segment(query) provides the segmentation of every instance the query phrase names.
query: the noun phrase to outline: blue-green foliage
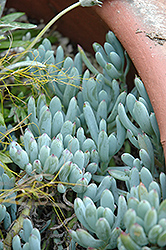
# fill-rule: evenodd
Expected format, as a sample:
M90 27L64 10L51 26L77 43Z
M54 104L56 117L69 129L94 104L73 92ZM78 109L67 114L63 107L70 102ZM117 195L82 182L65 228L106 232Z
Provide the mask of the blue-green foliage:
M17 250L21 249L28 250L41 250L41 236L39 230L37 228L33 228L33 226L30 220L26 218L23 222L23 229L21 230L20 231L19 235L21 236L15 235L12 241L12 246L13 250ZM24 242L23 247L22 249L21 245L21 240ZM21 239L19 238L21 237Z
M143 184L140 184L136 187L131 188L130 195L128 201L128 209L124 216L124 223L126 228L125 233L121 233L118 239L118 249L145 249L141 247L143 247L151 245L152 249L163 249L166 245L166 211L165 213L166 205L166 200L163 200L160 204L160 193L156 192L161 190L152 189L148 192L146 188Z
M84 197L83 200L76 198L74 202L74 209L77 217L80 222L90 233L82 229L77 229L76 231L70 230L71 237L83 247L90 247L98 249L114 249L117 244L117 239L121 232L124 227L123 217L127 209L127 205L124 197L120 195L117 203L118 207L118 212L116 217L114 213L116 206L114 203L114 198L112 193L106 188L102 193L100 199L100 203L98 207L96 207L92 200L88 197ZM92 233L96 235L98 239L97 239L92 236Z
M29 71L36 78L34 86L38 89L54 94L48 103L46 95L38 91L39 95L37 101L32 95L29 99L28 106L29 124L21 139L22 145L15 141L11 142L9 152L11 159L25 174L19 182L19 186L31 176L36 181L48 182L54 180L58 181L57 192L63 193L70 189L75 192L77 197L74 201L74 208L78 221L83 225L84 229L70 230L69 233L72 238L70 248L75 249L73 242L87 248L103 250L117 248L121 250L132 249L148 249L147 245L153 249L154 245L161 248L165 246L166 234L165 222L166 218L166 177L161 166L159 172L155 162L162 166L164 161L158 126L152 106L144 86L139 78L135 77L135 87L129 95L126 91L126 76L129 69L129 60L120 43L112 32L108 32L104 47L94 42L95 57L102 69L102 73L97 70L88 59L83 49L79 46L79 52L74 59L69 57L65 58L61 45L57 49L55 58L49 41L45 38L39 47L28 54L27 62L36 61L46 66L41 70L37 67L32 67ZM13 249L40 249L40 234L32 226L30 220L24 219L23 228L20 232L20 236L16 235L13 240ZM138 150L139 158L125 151L121 157L125 165L116 167L116 154L123 149L124 144L127 139ZM2 221L5 217L6 209L2 204ZM83 72L82 62L89 68ZM117 188L116 179L123 183ZM21 238L25 245L21 247ZM156 177L160 178L160 183L157 182Z

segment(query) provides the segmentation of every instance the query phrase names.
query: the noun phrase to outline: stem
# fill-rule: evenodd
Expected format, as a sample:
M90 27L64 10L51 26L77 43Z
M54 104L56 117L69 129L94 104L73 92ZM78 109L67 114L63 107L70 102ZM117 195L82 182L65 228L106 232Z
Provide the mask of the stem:
M81 5L81 4L82 3L79 2L75 3L68 7L62 11L51 20L41 31L28 47L26 48L24 52L13 61L13 64L20 60L23 56L25 54L33 47L46 32L55 22L65 14L75 8Z
M19 217L14 223L14 224L11 228L6 237L3 243L4 245L4 249L7 250L11 250L12 242L13 237L18 234L20 230L21 230L23 226L23 222L26 217L30 215L30 213L32 206L32 202L33 204L32 200L29 200L25 207L21 213Z

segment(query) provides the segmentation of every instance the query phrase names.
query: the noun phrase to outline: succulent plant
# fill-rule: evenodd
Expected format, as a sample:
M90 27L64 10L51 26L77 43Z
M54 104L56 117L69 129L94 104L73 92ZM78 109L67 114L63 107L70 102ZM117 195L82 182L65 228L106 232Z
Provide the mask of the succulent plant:
M33 61L44 64L45 68L42 70L37 67L30 68L29 70L36 80L36 84L37 90L44 87L48 87L52 92L58 96L63 103L64 107L67 108L69 103L70 99L76 95L79 90L81 79L80 75L82 74L82 62L79 53L75 56L74 62L71 57L64 58L64 52L62 46L59 46L56 51L56 56L54 59L54 52L51 47L51 44L49 40L45 38L40 46L36 49L29 53L26 59L28 63L28 61ZM44 82L43 86L40 85Z
M84 153L88 150L91 154L92 160L95 156L95 162L97 165L100 161L100 169L104 174L109 163L111 158L119 151L123 144L125 140L126 136L126 130L120 121L118 116L112 114L115 118L115 124L117 128L117 136L114 132L109 135L107 133L107 129L108 127L106 121L102 118L102 114L97 123L96 117L99 117L99 113L98 111L95 117L93 110L88 102L84 102L83 109L83 113L81 113L79 107L78 107L76 98L74 97L70 100L68 108L65 115L62 109L62 105L59 98L56 96L52 98L50 102L49 107L46 106L46 99L44 94L39 96L37 103L37 108L35 105L35 101L33 97L30 98L28 104L28 111L30 123L29 128L35 136L45 133L51 138L56 137L60 132L63 137L63 142L64 148L68 148L73 154L77 150L82 150ZM91 140L90 138L86 139L85 132L87 128L91 135ZM84 125L85 129L81 128L80 125ZM74 138L76 132L76 138Z
M32 223L29 219L25 218L23 222L23 228L20 232L19 235L15 235L13 238L12 243L13 250L22 250L20 249L27 250L40 250L41 248L41 236L39 230L37 228L33 228ZM24 243L22 248L21 240L22 238L22 240ZM21 239L19 238L21 237Z
M83 229L77 229L76 231L70 230L69 232L75 242L78 242L81 246L93 248L98 249L114 249L117 244L117 239L121 232L124 227L123 221L123 217L126 211L127 207L125 199L122 195L118 199L118 211L116 217L114 213L116 206L114 203L114 197L111 191L105 189L102 193L100 199L100 203L98 207L96 207L92 200L88 197L85 196L82 201L80 198L76 198L74 202L74 209L77 217L80 222L89 232L88 232ZM96 235L97 239L92 235Z
M92 140L85 139L82 127L77 130L77 137L73 137L68 134L63 141L63 134L58 134L57 137L52 140L50 138L46 133L42 134L36 141L33 135L29 129L27 129L23 137L25 150L17 143L14 141L10 144L10 148L9 152L12 159L14 163L18 165L21 169L26 171L27 175L32 176L36 178L41 181L43 177L49 180L54 178L55 174L59 174L59 179L61 183L58 184L58 191L63 194L67 188L71 188L81 197L87 195L93 199L99 199L102 191L106 188L110 188L111 184L111 177L107 176L101 180L99 187L94 183L88 184L91 180L93 174L97 171L98 167L98 153L96 149L95 145ZM66 148L63 146L66 142ZM84 151L80 150L84 148Z
M7 68L31 65L27 70L33 77L33 85L38 89L38 99L30 97L28 103L28 111L29 121L28 126L18 144L15 140L10 143L9 153L12 160L25 174L19 182L20 186L25 178L31 176L36 184L36 180L53 185L56 178L58 192L63 194L70 189L76 199L73 198L75 215L82 226L76 230L72 228L69 232L72 238L71 250L75 250L75 242L89 249L115 249L117 245L120 250L130 249L164 249L166 238L166 217L165 213L166 205L166 177L163 166L163 155L158 127L154 112L145 88L140 79L136 76L135 87L128 95L126 91L126 77L129 67L129 60L120 43L112 32L107 33L104 48L98 43L93 44L96 59L103 70L100 72L91 64L82 48L78 46L79 52L74 59L65 56L61 45L57 48L55 58L49 39L44 39L41 45L36 49L29 52L25 62L16 63ZM6 231L16 217L16 205L14 201L16 196L11 190L15 184L14 178L10 178L1 167L0 174L2 195L7 194L0 205L0 219ZM30 219L24 219L23 228L17 232L12 241L13 250L18 249L30 250L41 249L41 239L39 231L33 227ZM115 156L123 147L127 138L137 150L139 158L128 152L123 153L121 158L125 166L112 166ZM101 5L101 1L81 0L77 4L84 6ZM116 179L124 182L120 187L116 184ZM89 68L83 72L82 62ZM59 244L59 249L63 249L58 240L54 242ZM4 123L0 128L5 133ZM3 249L3 244L0 240L0 249ZM11 234L13 227L9 232L11 242ZM9 243L4 240L5 247ZM8 200L13 198L13 203Z
M140 162L140 167L144 166L148 168L156 176L155 161L156 156L163 165L164 161L163 152L160 140L160 135L159 130L153 109L151 105L150 101L144 86L141 80L135 77L136 90L138 91L140 96L138 101L135 95L131 93L127 95L126 100L126 109L121 102L118 106L118 113L120 120L125 128L127 129L127 135L129 140L135 147L139 149L139 155L141 159ZM135 163L134 157L128 154L123 154L122 159L127 166L133 167ZM139 126L135 126L131 120L127 117L126 110L128 110L130 114Z
M121 45L116 37L113 32L109 31L106 36L106 41L104 45L104 50L103 48L100 44L96 43L93 44L94 51L96 52L95 55L96 59L99 64L103 69L103 73L105 80L107 84L114 79L118 79L124 83L125 83L125 79L129 69L130 62L128 58L127 54L123 49ZM84 62L89 69L93 74L98 75L99 71L91 64L82 48L79 46L78 48ZM125 59L127 63L125 70L124 72L124 69Z
M121 233L118 239L118 249L145 249L144 246L151 247L154 249L164 248L166 245L166 200L163 200L160 204L160 199L157 191L154 189L148 192L146 188L142 183L136 188L134 188L134 193L131 188L132 195L128 200L128 209L124 216L124 222L126 231Z

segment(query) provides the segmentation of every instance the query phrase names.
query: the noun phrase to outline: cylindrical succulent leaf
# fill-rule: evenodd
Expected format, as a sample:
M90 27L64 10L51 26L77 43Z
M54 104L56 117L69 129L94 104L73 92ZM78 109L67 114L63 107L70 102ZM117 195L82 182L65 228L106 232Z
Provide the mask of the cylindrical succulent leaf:
M83 177L84 178L82 178L77 181L75 186L71 188L76 192L79 193L84 193L87 189L88 183L87 179Z
M51 137L57 136L57 135L61 130L62 127L64 123L64 120L62 112L58 110L54 115L52 121L51 133Z
M93 201L96 195L97 189L97 185L94 183L90 183L92 184L88 185L86 190L83 194L83 196L86 196L92 199Z
M100 205L105 208L107 207L110 208L114 213L114 211L116 207L114 203L114 198L111 192L112 191L110 191L107 189L105 189L102 193L100 199Z
M67 186L65 186L61 183L58 183L57 189L59 193L65 193L67 188Z
M23 246L23 250L30 250L29 243L30 242L26 242Z
M50 154L50 149L47 145L43 145L39 152L39 159L42 165L43 167L44 165L46 160L49 156Z
M166 177L165 173L162 172L160 175L160 181L161 185L162 195L163 199L166 199Z
M153 207L149 210L148 210L145 216L144 220L144 224L145 232L148 233L153 226L157 224L157 213L156 211Z
M130 189L132 186L138 186L140 182L139 173L138 169L135 167L133 167L130 172L129 181L130 185Z
M153 207L157 210L159 206L160 201L159 200L158 192L154 189L150 191L149 194L148 199L152 207Z
M162 226L157 224L158 225L154 225L150 230L148 234L148 239L150 243L155 244L157 243L157 240L159 236L162 232L163 231Z
M102 162L108 162L109 160L109 142L107 133L104 130L100 132L98 136L98 150L100 158Z
M68 121L64 122L61 128L60 132L63 136L64 139L66 135L71 134L72 136L73 126L73 125L71 121L67 120Z
M62 182L66 182L68 179L68 177L72 169L72 162L71 161L67 161L61 168L60 170L59 177Z
M12 244L13 250L21 250L22 248L21 249L21 244L20 237L17 235L16 234L12 240Z
M52 120L52 116L50 110L47 108L41 115L39 120L39 124L40 132L41 134L46 133L50 138L51 134L51 130Z
M86 171L91 173L93 176L94 172L95 174L98 168L98 165L95 163L93 162L87 165L89 166L86 167Z
M137 211L137 208L139 204L139 200L137 198L133 197L132 197L128 199L128 208L130 208L136 211Z
M99 131L105 130L104 131L106 132L107 131L107 127L106 120L105 119L101 119L99 125Z
M70 100L67 111L65 118L65 121L70 120L72 122L74 122L77 114L77 102L75 97L74 97Z
M134 115L135 117L137 122L141 128L144 132L150 135L153 135L154 133L153 129L151 125L149 114L145 106L142 102L138 101L136 101L134 105L134 110L133 108Z
M46 146L50 147L51 141L50 137L45 133L44 133L40 136L39 137L37 142L38 144L38 149L40 152L40 148L41 149L43 145L48 145Z
M86 141L85 139L82 145L82 148L83 152L87 151L88 150L90 152L95 149L96 149L96 147L95 143L91 138L87 138Z
M69 142L67 147L74 156L75 152L79 150L80 148L79 142L77 138L75 137L73 138L69 141Z
M84 129L81 127L77 129L77 131L76 135L78 140L79 140L80 144L80 148L82 148L82 145L84 141L86 138L84 134Z
M42 172L42 166L40 160L36 159L33 163L33 171L34 169L36 173L39 174Z
M28 163L25 168L26 173L31 176L32 174L33 168L31 163Z
M146 150L142 149L140 149L139 154L141 160L144 166L150 170L151 168L151 160L149 155Z
M136 209L137 214L140 218L144 220L144 218L146 214L151 208L151 207L150 203L146 200L141 200L138 205L137 207L137 211Z
M121 228L122 230L124 227L124 223L123 219L126 211L127 211L127 206L126 201L124 197L125 196L120 195L118 201L118 209L117 216L115 221L114 228L117 227Z
M139 199L142 200L148 200L148 192L145 186L141 183L140 184L138 187L138 191Z
M84 166L84 154L81 150L77 150L74 155L73 158L73 163L77 164L80 169L82 170Z
M160 205L158 209L158 220L161 220L162 218L166 218L166 200L163 200Z
M166 245L166 230L160 234L157 240L157 244L161 247L165 247Z
M30 220L26 218L27 219L24 219L23 223L24 237L25 241L28 242L29 240L30 235L33 228L32 224Z
M129 233L131 238L140 246L146 246L144 245L148 244L148 240L144 231L143 227L136 223L132 225L131 226L129 229Z
M135 243L136 242L132 240L129 234L127 234L124 232L123 231L120 235L120 238L125 248L125 249L130 250L141 250L140 246L139 245Z
M126 129L130 129L135 136L136 136L140 133L141 135L142 131L133 124L129 119L127 115L123 104L121 103L119 103L118 107L118 111L119 117L123 125Z
M76 198L74 201L74 210L76 215L78 219L84 227L90 231L91 232L93 232L93 230L88 224L86 220L85 213L85 209L86 209L84 204L82 200L80 198Z
M36 140L33 138L31 138L29 142L29 146L28 144L29 148L28 153L31 164L32 162L33 164L34 160L36 160L38 156L38 146Z
M93 202L89 203L86 207L85 212L85 217L88 224L94 231L95 233L97 218L98 220L97 215L96 207Z
M166 218L163 218L159 220L158 224L161 225L164 230L166 230Z
M107 207L104 209L103 216L108 222L111 229L115 221L115 216L113 212L110 208Z
M46 160L44 165L43 170L46 174L53 174L57 171L59 162L58 157L53 154L51 154Z
M41 250L40 243L40 242L37 236L32 234L31 234L29 238L29 243L30 249Z
M152 181L149 186L148 188L149 192L152 190L156 190L158 194L159 200L160 202L161 198L161 190L159 185L156 181Z
M89 129L91 135L96 144L97 144L98 138L98 127L97 122L92 109L89 103L87 102L85 102L83 108L83 110L86 122Z
M96 224L96 234L100 240L103 240L104 242L108 242L111 234L111 230L110 226L108 222L105 218L99 218Z
M54 117L54 116L57 111L61 111L62 109L62 105L60 99L56 96L54 96L51 100L49 106L50 112L51 110L52 117Z
M98 201L100 199L102 192L106 189L110 189L112 180L113 179L109 176L108 176L104 177L104 178L101 182L97 189L96 197L94 198L94 202Z
M69 176L69 181L72 185L72 183L76 183L79 179L83 177L83 175L82 171L76 164L72 164L72 169Z
M37 228L33 228L31 232L31 234L35 235L38 239L41 243L41 235L38 229Z
M26 166L29 162L29 158L27 152L22 149L20 150L19 148L18 150L14 147L11 145L10 144L10 148L9 152L11 157L15 164L17 164L20 168L24 170Z
M112 134L110 134L108 138L109 144L109 157L112 158L112 156L116 153L117 149L117 142L118 144L116 136L115 136L113 132Z
M99 249L101 247L103 246L101 245L104 245L102 240L98 240L96 239L92 236L86 231L82 229L77 229L78 230L76 232L77 236L82 244L81 245L87 248L87 247L91 247Z
M56 138L53 140L52 139L50 150L51 148L50 153L51 154L53 154L59 159L64 149L63 144L64 143L60 140Z
M126 92L122 92L117 98L113 108L111 112L111 113L107 119L108 124L109 123L115 120L116 117L118 113L118 107L119 103L124 104L125 104L125 102L127 94Z
M149 188L150 183L154 180L153 179L152 175L149 170L145 167L142 167L141 171L140 172L140 176L142 183L146 186L144 187Z
M126 212L124 216L124 224L127 230L128 232L132 224L134 224L136 221L136 213L134 209L129 208Z
M107 104L105 100L102 100L99 104L97 110L96 116L98 124L99 124L102 119L106 121L107 117Z

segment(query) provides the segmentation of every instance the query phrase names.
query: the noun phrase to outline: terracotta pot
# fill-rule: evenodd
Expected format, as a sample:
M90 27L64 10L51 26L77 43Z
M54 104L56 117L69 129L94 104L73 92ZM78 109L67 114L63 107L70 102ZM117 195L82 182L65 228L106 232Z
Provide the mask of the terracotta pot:
M134 64L141 78L145 85L155 112L159 126L161 137L161 141L166 157L166 121L165 117L166 111L166 45L166 4L165 0L104 0L103 7L83 8L80 7L67 14L56 23L57 27L64 34L83 46L86 50L91 51L91 44L95 41L102 43L104 42L106 32L110 29L114 32L128 53ZM8 0L8 6L12 6L21 11L25 11L30 17L38 19L42 18L46 22L63 9L76 1L70 0L55 0L41 0L37 1L27 0Z
M106 22L109 27L116 35L128 53L134 64L146 88L155 112L160 131L162 145L164 150L165 158L166 160L166 87L166 0L132 0L134 1L126 0L105 0L102 8L96 7L95 9L99 16Z

